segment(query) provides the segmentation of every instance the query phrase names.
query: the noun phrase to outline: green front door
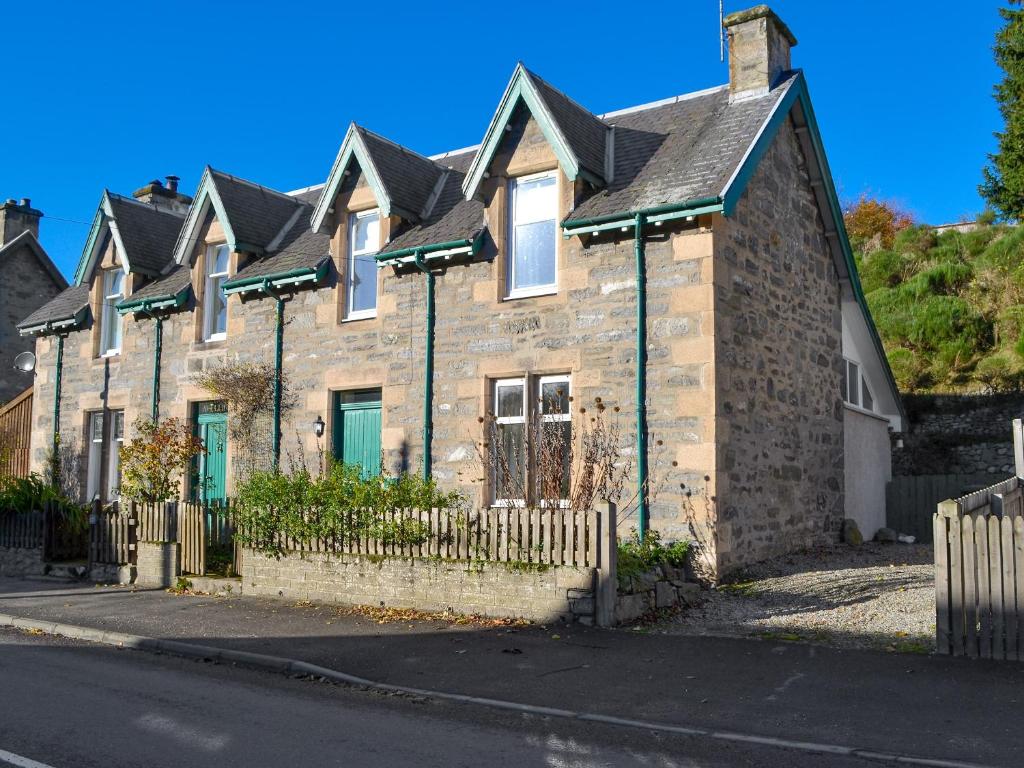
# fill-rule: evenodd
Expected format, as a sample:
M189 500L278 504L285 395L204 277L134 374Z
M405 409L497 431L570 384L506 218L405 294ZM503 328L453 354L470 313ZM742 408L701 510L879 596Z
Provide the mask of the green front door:
M336 398L333 437L333 454L336 459L347 464L360 465L363 477L374 477L380 475L381 465L381 393L379 389L337 393Z
M202 441L206 452L199 456L193 496L195 500L208 502L223 501L225 497L226 481L227 413L223 403L201 403L197 406L196 427L198 436Z

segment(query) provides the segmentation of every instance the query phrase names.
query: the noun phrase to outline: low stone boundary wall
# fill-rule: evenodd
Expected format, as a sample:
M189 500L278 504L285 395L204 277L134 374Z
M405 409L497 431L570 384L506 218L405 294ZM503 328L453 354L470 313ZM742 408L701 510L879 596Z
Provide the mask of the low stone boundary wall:
M17 576L44 575L45 569L44 550L42 546L36 547L0 547L0 576Z
M179 574L179 565L180 559L179 544L171 542L138 542L135 582L139 587L164 588L172 586L175 582Z
M247 549L243 559L243 589L245 594L353 605L388 606L512 618L524 618L540 622L580 619L588 623L593 622L595 568L428 558L297 552L288 553L279 559Z
M618 574L618 592L615 610L615 623L620 625L634 622L642 617L664 609L672 609L682 606L693 606L702 601L702 588L699 584L687 581L685 569L672 567L667 565L658 565L647 571L634 575Z

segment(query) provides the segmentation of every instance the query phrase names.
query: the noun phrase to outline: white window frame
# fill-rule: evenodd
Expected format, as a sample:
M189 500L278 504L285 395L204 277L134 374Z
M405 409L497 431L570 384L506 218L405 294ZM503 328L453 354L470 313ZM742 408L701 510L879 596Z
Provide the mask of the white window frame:
M87 440L88 446L86 495L90 502L99 496L102 500L103 464L103 454L105 430L105 411L92 411L87 414ZM97 420L99 425L99 435L96 434L96 428Z
M523 424L524 443L526 435L529 391L526 377L493 379L492 391L496 424ZM499 401L498 393L500 388L518 386L522 392L522 408L519 416L498 416L499 409L498 405ZM492 476L492 507L526 507L526 499L497 498L498 484L496 476ZM523 469L527 476L523 478L524 486L528 486L529 470L529 457L526 453L524 445Z
M380 251L380 211L376 208L363 211L349 213L348 222L348 234L347 238L348 254L346 262L345 287L345 321L375 318L377 314L378 297L378 284L375 271L374 288L374 305L372 309L352 310L355 287L354 281L356 258L372 258ZM372 246L359 250L354 247L357 221L371 217L376 217L378 228L378 242Z
M843 399L847 405L859 410L870 413L876 413L876 401L874 395L869 386L861 363L857 361L844 357L844 384ZM865 394L871 401L871 406L865 405Z
M225 327L223 331L214 330L215 316L213 309L213 299L216 290L217 280L226 280L229 275L230 267L230 250L227 250L228 260L224 270L220 272L211 272L216 262L217 252L221 249L230 249L226 243L220 243L207 245L204 268L205 276L203 310L203 341L218 341L226 339L227 319L227 298L224 296L225 306Z
M120 496L120 480L121 470L119 450L123 444L124 438L124 410L119 410L108 411L109 417L106 421L108 428L105 445L107 453L106 466L107 500L113 500Z
M126 276L122 268L118 267L104 270L102 274L102 300L100 330L100 337L101 357L112 357L121 354L122 336L122 318L116 309L116 305L124 298L124 283ZM116 291L114 284L119 278L119 284Z
M557 171L546 171L514 178L509 181L507 214L508 222L506 238L507 242L506 299L512 299L555 294L558 286L558 241L559 237L558 216L558 204L559 196ZM519 289L515 287L515 241L517 197L519 184L551 177L555 182L555 208L552 212L552 219L555 223L554 232L554 263L555 281L549 284ZM548 219L541 219L536 222L523 222L534 223Z
M555 375L546 375L537 377L536 396L536 407L542 423L571 423L572 418L571 407L572 390L571 386L571 374L559 374ZM564 383L566 390L566 397L569 405L565 413L549 414L543 414L543 385L553 383ZM569 498L560 500L557 506L564 508L569 507ZM545 507L550 506L546 500L542 499L541 506ZM526 470L530 471L529 462Z

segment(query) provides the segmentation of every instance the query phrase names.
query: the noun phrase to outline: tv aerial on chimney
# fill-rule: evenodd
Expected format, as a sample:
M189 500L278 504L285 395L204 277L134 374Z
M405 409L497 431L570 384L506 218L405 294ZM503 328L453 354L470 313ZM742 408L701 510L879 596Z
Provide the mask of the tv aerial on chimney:
M724 12L724 0L719 0L719 22L718 33L720 44L720 61L724 63L725 43Z
M14 368L23 373L30 373L34 370L36 363L36 357L34 353L30 351L26 351L18 354L14 360Z

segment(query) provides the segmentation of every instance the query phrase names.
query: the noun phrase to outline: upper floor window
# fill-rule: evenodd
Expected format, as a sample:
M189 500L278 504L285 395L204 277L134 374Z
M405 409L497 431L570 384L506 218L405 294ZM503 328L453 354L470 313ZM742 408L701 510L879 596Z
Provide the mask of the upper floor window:
M349 214L348 255L346 274L346 319L355 319L375 317L377 310L377 267L375 257L380 245L380 233L379 212L373 210Z
M844 391L844 400L850 404L870 411L874 411L874 400L866 379L863 375L860 364L851 360L844 359L845 372Z
M226 339L227 301L222 287L228 276L230 251L228 244L209 245L206 255L206 274L203 311L204 331L203 337L205 341Z
M513 179L510 184L509 237L509 249L507 284L509 298L550 293L557 289L556 264L556 250L558 202L556 173L550 172Z
M100 323L101 337L100 347L102 356L110 356L119 354L121 350L122 328L122 319L116 309L116 305L124 299L124 284L125 274L123 270L119 268L105 270L102 274L102 307Z

